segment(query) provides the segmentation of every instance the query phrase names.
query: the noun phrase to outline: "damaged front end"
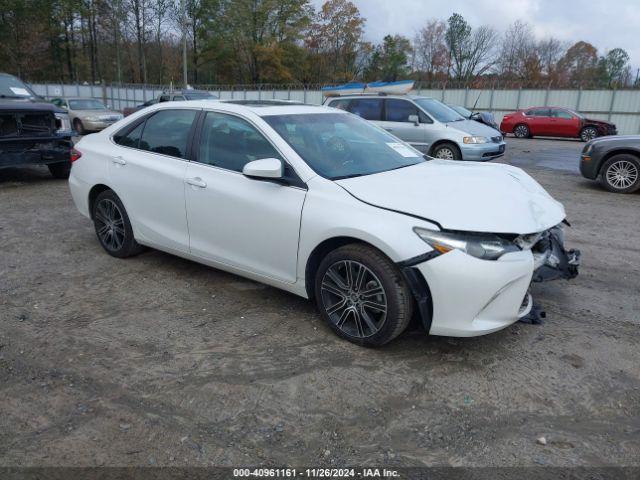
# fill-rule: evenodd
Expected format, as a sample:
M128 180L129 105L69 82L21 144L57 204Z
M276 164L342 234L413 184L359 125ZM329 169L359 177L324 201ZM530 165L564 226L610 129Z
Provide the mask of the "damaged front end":
M558 225L543 232L518 237L513 241L522 249L531 249L534 259L534 270L531 283L545 282L560 279L570 280L577 276L581 260L581 252L576 249L566 250L564 246L564 231L562 225ZM545 312L533 300L531 293L527 292L518 315L520 321L527 323L541 323L546 316ZM570 225L564 220L565 224Z

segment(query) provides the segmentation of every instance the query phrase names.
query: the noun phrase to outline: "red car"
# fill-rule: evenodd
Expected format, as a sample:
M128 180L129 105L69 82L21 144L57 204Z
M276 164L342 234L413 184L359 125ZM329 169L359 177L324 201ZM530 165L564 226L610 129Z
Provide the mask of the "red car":
M576 112L565 108L553 107L531 107L504 116L499 129L504 133L512 133L519 138L530 138L534 136L549 136L578 138L586 142L600 136L617 134L616 126L609 122L598 120L589 119Z

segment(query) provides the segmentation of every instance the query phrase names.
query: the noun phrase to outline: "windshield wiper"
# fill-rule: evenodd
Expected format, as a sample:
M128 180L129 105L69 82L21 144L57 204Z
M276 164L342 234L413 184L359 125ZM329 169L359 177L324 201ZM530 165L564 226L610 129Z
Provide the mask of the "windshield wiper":
M30 98L25 96L12 95L0 94L0 98Z

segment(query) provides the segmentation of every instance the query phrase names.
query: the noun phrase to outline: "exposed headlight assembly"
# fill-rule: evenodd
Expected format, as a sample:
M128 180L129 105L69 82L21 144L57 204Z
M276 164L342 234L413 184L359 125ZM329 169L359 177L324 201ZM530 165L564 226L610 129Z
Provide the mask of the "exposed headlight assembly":
M488 138L483 136L468 136L463 138L463 143L468 144L483 144L488 142Z
M57 131L56 129L57 133L67 132L71 132L71 125L68 113L55 113Z
M496 260L506 253L520 250L520 248L512 242L493 234L458 232L436 231L415 227L414 232L424 241L432 247L436 251L442 254L455 249L460 250L474 257L486 260Z

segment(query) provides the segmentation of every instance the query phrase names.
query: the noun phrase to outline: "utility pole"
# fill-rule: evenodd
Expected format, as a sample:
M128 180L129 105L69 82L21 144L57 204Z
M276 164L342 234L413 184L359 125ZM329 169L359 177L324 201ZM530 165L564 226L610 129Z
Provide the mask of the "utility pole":
M186 89L188 85L187 68L187 47L186 30L187 26L186 17L186 0L181 0L182 26L182 36L183 58L183 78L184 88Z

